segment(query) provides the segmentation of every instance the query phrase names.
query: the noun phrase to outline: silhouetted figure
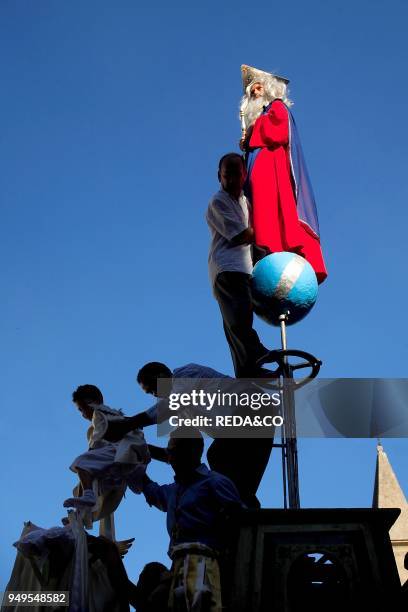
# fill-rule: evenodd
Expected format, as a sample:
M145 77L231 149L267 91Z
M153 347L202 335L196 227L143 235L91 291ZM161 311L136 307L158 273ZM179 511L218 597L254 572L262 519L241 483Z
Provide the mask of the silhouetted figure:
M204 444L200 434L194 438L177 438L174 433L170 438L167 448L168 460L175 473L174 484L160 485L154 482L146 475L143 492L149 505L153 505L167 514L167 528L170 538L169 555L173 562L171 570L172 576L169 600L169 610L185 610L185 601L191 607L201 602L203 612L221 612L221 589L218 559L226 544L228 518L237 514L243 507L235 486L228 478L207 468L201 461Z
M168 608L168 602L171 583L172 579L172 575L166 566L158 562L151 562L145 565L139 577L136 587L133 586L133 598L131 602L136 608L137 612L157 612L161 611L165 612Z

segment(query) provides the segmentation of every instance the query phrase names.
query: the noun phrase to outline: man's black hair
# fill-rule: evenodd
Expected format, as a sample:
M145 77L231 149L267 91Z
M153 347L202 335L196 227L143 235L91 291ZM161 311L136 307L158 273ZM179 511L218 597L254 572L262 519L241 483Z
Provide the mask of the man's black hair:
M221 172L221 169L224 162L229 159L238 158L242 162L243 166L245 166L245 162L243 156L238 153L234 152L230 152L222 156L220 160L219 159L218 171Z
M142 367L139 371L137 375L137 382L140 384L144 384L154 388L157 386L157 378L159 377L166 378L164 377L171 378L172 376L172 371L164 364L160 362L149 362Z
M99 388L94 385L87 384L85 385L81 385L73 392L72 396L73 402L82 401L86 401L92 403L103 404L103 397L102 393Z
M184 427L180 426L174 430L170 433L170 438L177 440L177 444L186 447L190 447L196 450L201 459L204 449L204 441L202 436L199 430L191 427Z

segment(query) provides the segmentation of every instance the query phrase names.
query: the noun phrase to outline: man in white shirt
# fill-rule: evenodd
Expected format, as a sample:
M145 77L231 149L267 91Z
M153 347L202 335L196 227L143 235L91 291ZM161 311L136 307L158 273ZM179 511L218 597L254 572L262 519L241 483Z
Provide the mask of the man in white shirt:
M250 223L250 213L248 201L242 191L246 176L246 170L243 158L238 153L230 153L220 158L218 176L222 188L214 195L209 204L206 217L211 235L209 258L209 272L214 294L218 302L222 315L225 334L230 348L236 376L250 378L262 374L262 370L256 366L256 361L269 350L263 346L253 326L253 310L251 292L251 278L252 268L251 245L254 235Z

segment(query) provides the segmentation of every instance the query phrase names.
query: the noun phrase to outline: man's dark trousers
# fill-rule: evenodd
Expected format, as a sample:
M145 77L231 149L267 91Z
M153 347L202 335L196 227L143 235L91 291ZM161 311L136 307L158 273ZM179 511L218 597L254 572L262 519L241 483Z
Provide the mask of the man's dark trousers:
M226 271L218 274L215 280L214 293L219 305L222 315L225 334L230 348L236 377L248 377L256 376L256 361L268 351L261 343L257 333L253 328L253 310L251 290L251 276L245 273L232 271Z
M270 438L216 438L207 450L207 460L211 469L223 474L232 480L236 486L242 500L248 508L259 508L260 504L256 496L257 491L269 461L273 444L273 432Z

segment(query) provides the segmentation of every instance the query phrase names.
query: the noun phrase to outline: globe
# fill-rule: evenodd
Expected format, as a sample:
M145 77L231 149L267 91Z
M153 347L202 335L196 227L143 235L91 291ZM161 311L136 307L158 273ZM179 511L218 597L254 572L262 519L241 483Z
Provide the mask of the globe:
M287 324L291 325L303 319L310 311L317 299L318 287L317 279L313 268L304 258L297 254L288 252L278 252L266 256L255 265L252 276L252 286L254 309L257 315L269 324L280 325L279 317L283 314L287 315Z

